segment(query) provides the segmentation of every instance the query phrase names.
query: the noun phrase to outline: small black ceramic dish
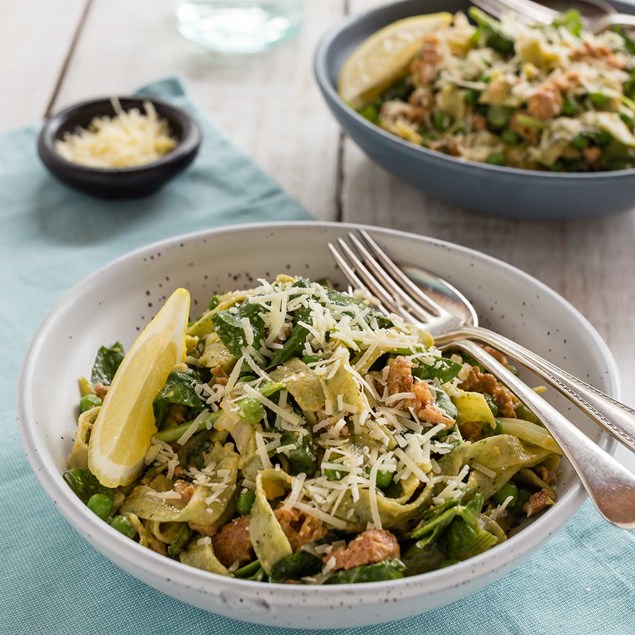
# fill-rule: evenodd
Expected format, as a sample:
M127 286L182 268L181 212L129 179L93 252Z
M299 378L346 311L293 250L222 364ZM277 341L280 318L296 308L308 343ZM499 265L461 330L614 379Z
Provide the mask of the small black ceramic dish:
M107 116L114 117L115 113L110 97L86 101L63 110L47 121L39 134L37 146L39 156L52 175L65 184L92 195L104 198L124 198L144 196L154 193L189 165L194 159L201 144L201 131L195 120L183 110L160 100L150 99L159 117L167 120L171 136L177 140L176 147L157 160L144 165L127 168L103 168L89 167L72 162L62 157L55 148L56 141L63 140L65 133L73 133L79 128L86 128L95 117ZM120 97L119 102L124 112L134 108L144 113L143 103L149 98L139 97Z

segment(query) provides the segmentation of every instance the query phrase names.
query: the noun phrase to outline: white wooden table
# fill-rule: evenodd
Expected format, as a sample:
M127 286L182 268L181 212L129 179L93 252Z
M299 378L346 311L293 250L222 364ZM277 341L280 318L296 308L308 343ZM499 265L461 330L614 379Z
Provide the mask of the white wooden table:
M196 101L237 145L274 177L317 218L382 225L445 239L475 248L520 267L561 293L593 323L611 347L623 376L625 400L635 404L635 212L600 220L550 223L509 221L475 216L422 194L377 168L341 133L318 93L312 74L312 53L323 31L344 15L381 3L377 0L308 0L304 29L297 39L263 55L234 59L214 57L183 40L174 28L174 0L23 0L19 2L0 0L0 87L0 131L27 124L76 101L90 97L123 93L168 74L182 75ZM620 455L635 469L635 458L622 451Z

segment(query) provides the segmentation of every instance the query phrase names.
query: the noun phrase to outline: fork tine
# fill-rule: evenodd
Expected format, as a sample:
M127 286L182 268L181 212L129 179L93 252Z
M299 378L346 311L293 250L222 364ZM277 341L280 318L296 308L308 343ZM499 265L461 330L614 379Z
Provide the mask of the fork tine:
M500 19L503 12L501 9L500 5L493 0L472 0L472 4L478 7L496 19Z
M414 317L424 322L429 322L433 316L401 289L392 279L385 269L378 263L354 234L349 233L348 237L355 246L362 258L363 262L356 257L356 263L363 267L375 284L380 285L384 293L388 293L391 299L396 296L398 306L406 310L410 313L410 317ZM365 278L366 282L370 283L368 279Z
M529 24L537 22L544 23L550 23L552 20L530 8L521 5L521 0L473 0L473 3L487 13L500 20L504 14L514 13L516 18L522 23Z
M555 19L560 16L560 12L557 11L532 0L502 0L518 12L528 16L538 21L550 24Z
M388 270L395 279L397 283L402 285L412 296L430 312L437 317L443 315L448 312L436 302L419 287L412 282L400 269L386 253L365 230L360 230L359 232L376 257L380 260L385 269Z
M361 278L365 284L363 288L379 299L381 303L394 313L398 314L405 318L409 314L405 310L386 290L360 260L345 241L341 238L337 240L341 249L345 253L348 260L353 266L358 279Z
M375 295L360 279L355 272L333 244L328 242L328 247L335 261L342 271L344 275L352 286L353 290L357 289L362 290L371 295ZM376 308L382 313L386 315L390 311L381 302Z

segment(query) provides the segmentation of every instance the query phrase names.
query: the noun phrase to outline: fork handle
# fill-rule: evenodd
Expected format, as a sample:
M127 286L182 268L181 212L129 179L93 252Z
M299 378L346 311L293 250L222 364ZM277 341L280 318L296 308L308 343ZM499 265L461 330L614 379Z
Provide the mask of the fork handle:
M635 476L615 459L591 440L557 410L483 349L472 341L458 340L451 345L467 352L492 372L504 384L518 396L528 408L538 416L552 435L574 468L589 495L604 518L619 527L630 529L635 528Z
M628 14L611 13L595 20L591 24L592 33L597 34L609 28L617 26L627 27L631 28L635 27L635 16Z
M560 392L588 416L629 449L635 452L635 410L621 403L587 383L579 379L517 343L497 333L482 327L467 327L457 331L435 338L439 345L460 338L475 339L486 343L519 362L546 380L549 384Z

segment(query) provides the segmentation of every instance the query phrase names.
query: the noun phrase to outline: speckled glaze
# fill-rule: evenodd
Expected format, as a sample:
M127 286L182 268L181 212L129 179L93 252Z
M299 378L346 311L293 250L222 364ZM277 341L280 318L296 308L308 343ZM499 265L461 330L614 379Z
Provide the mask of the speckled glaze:
M192 315L202 311L213 293L248 286L261 277L270 277L280 272L318 277L327 276L344 284L327 251L325 244L357 226L343 224L303 222L246 226L204 231L163 241L123 256L80 282L56 304L36 332L25 357L19 380L17 416L23 445L36 476L64 516L89 543L123 569L157 589L193 605L237 619L270 625L318 628L368 625L418 614L463 598L515 568L565 523L584 500L584 492L570 469L565 469L559 483L560 501L506 542L477 557L439 571L400 580L367 584L316 587L260 583L227 578L186 566L155 553L122 536L88 510L61 479L75 429L78 376L88 373L98 346L120 339L127 348L173 289L181 285L192 290ZM619 398L619 381L613 357L591 325L570 305L544 285L515 268L477 252L456 245L406 233L366 227L378 242L404 262L430 269L449 280L474 303L484 324L500 331ZM590 436L613 452L615 444L595 426L577 415L565 400L551 394L549 398Z
M369 122L354 111L337 94L337 80L341 67L351 52L369 36L385 26L400 19L424 13L466 11L470 4L467 0L403 0L386 4L365 13L357 13L340 21L327 32L316 50L314 68L317 81L327 104L339 123L358 146L374 161L389 172L413 186L438 198L477 212L511 218L552 220L599 217L631 209L635 203L635 169L582 174L529 171L465 161L406 142ZM614 1L612 5L620 12L635 14L635 5Z

